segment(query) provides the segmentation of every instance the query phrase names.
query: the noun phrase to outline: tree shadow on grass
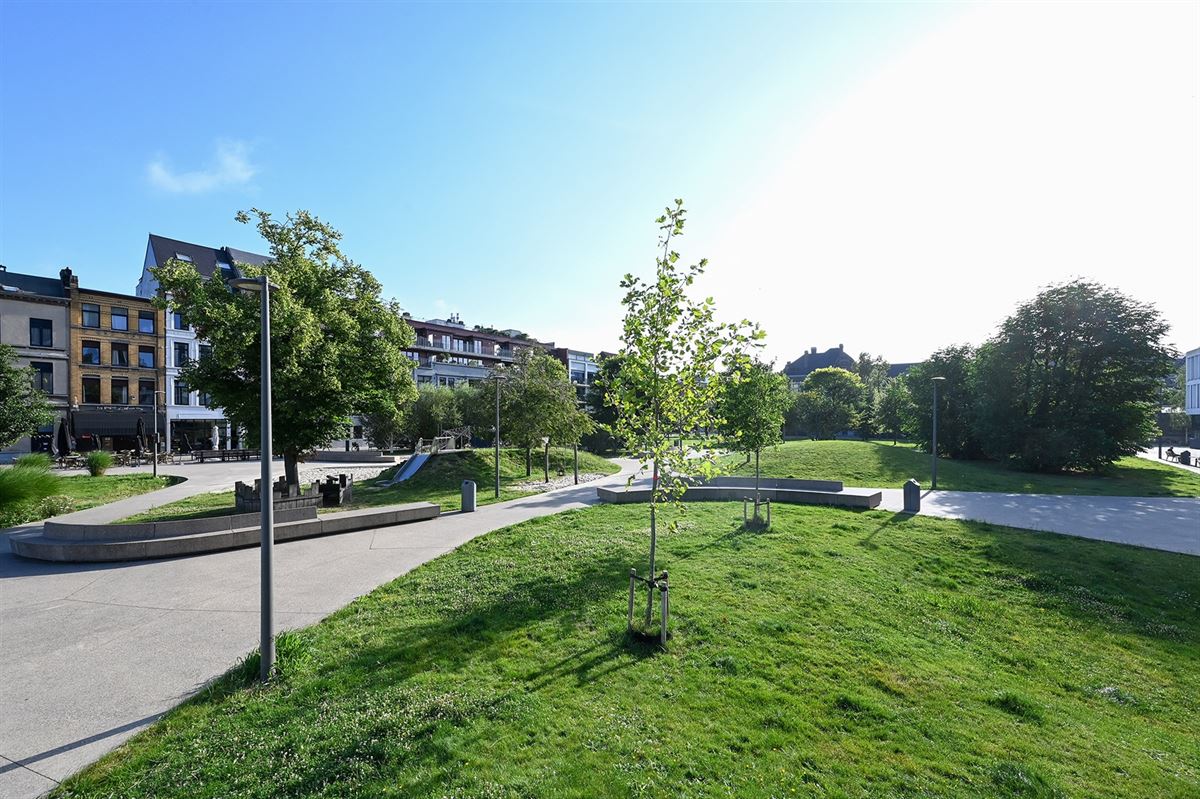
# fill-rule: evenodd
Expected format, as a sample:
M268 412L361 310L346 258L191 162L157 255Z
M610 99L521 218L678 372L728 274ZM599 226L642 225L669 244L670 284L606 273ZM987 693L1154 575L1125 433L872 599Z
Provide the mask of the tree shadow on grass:
M973 534L986 542L981 551L984 558L1001 569L994 575L1006 590L1028 591L1038 595L1037 601L1084 623L1100 625L1116 633L1132 633L1168 646L1195 645L1200 639L1200 561L1190 556L1100 541L975 523L969 526Z

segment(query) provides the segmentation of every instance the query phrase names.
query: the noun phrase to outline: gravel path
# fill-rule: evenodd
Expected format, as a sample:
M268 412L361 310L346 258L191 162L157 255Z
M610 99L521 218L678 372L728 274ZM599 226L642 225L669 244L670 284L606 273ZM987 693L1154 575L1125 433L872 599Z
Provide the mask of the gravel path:
M547 483L541 480L531 480L511 485L514 490L521 491L542 492L571 486L575 483L573 473L553 478ZM578 479L581 484L608 476L600 473L585 473L581 472Z

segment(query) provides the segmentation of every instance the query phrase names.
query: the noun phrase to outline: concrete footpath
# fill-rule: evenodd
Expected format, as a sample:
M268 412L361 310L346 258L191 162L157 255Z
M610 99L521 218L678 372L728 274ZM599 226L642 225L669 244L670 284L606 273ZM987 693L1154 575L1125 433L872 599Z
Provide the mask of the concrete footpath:
M19 799L37 796L144 728L258 645L259 551L253 548L180 559L110 564L51 564L18 559L9 552L6 533L0 535L0 798ZM538 517L595 504L597 485L621 485L636 466L633 461L619 461L623 472L601 480L481 508L472 514L450 513L432 521L285 543L275 547L276 625L281 629L309 625L384 583L486 532Z
M1200 498L1163 498L1014 494L925 490L922 495L921 514L935 517L979 521L1025 529L1049 532L1200 556ZM883 489L883 499L879 510L901 511L903 507L902 489Z

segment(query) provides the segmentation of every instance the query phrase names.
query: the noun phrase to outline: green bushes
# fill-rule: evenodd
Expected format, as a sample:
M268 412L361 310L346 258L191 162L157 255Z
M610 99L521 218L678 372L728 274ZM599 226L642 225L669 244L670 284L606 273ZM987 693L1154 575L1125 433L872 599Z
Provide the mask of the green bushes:
M61 479L49 471L49 459L35 456L23 456L12 468L0 469L0 527L5 527L22 522L27 506L44 501L49 497L59 491Z
M111 454L105 451L98 450L90 453L87 457L86 463L89 473L92 477L103 475L108 468L112 466L113 460Z
M30 453L21 456L15 459L14 465L20 467L28 467L49 470L52 464L50 456L44 453Z

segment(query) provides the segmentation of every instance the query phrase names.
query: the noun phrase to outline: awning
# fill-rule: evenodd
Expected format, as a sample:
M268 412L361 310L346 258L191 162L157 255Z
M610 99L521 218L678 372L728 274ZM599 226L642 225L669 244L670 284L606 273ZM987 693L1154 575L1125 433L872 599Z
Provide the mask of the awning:
M97 410L83 410L74 412L72 416L72 427L75 436L90 434L96 436L138 436L149 426L146 418L150 412L139 409L122 409L113 411Z

